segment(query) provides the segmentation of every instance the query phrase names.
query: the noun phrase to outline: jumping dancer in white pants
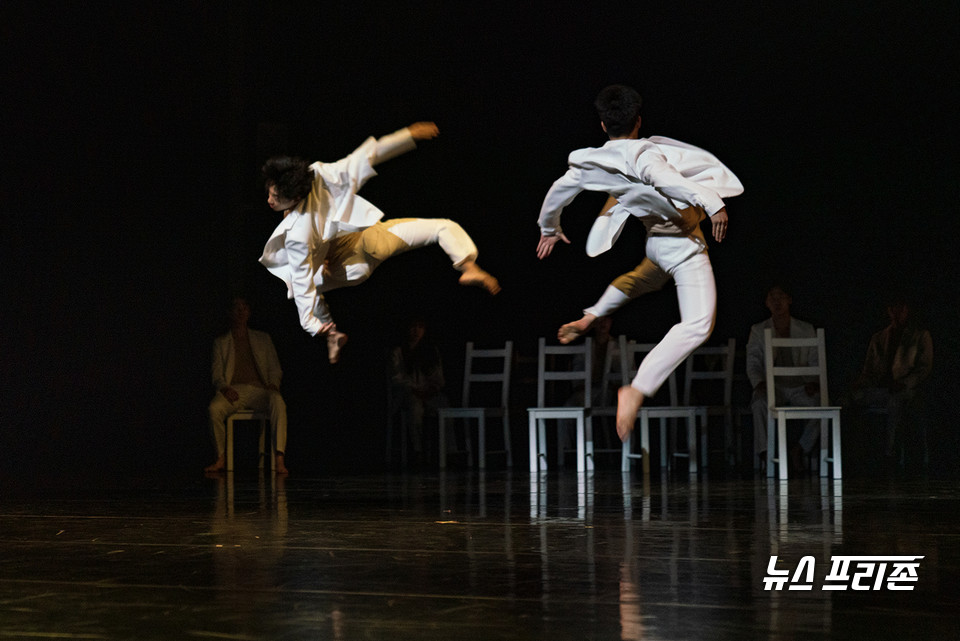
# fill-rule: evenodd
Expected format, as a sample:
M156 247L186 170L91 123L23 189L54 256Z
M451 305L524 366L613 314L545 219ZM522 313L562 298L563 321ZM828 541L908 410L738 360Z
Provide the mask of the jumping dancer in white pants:
M326 335L330 362L335 362L348 337L336 327L323 296L324 291L360 284L387 258L411 249L437 244L448 254L454 268L461 272L460 284L480 286L493 295L501 289L496 279L478 266L476 246L459 224L447 219L400 219L381 221L384 213L356 193L375 174L375 165L415 148L415 141L435 138L440 132L433 122L419 122L379 139L369 138L350 155L336 162L307 164L304 160L284 156L269 159L262 169L270 209L284 213L284 218L266 244L259 262L288 285L288 298L295 299L301 325L311 335Z
M568 171L554 183L545 198L538 222L542 232L537 251L539 259L549 256L558 241L569 243L560 226L561 211L583 190L607 192L610 196L587 239L587 253L593 257L612 247L630 215L643 219L647 231L646 256L640 266L614 280L594 306L585 309L583 318L561 326L557 338L566 344L586 332L598 317L609 315L635 297L659 289L672 277L676 285L681 319L643 360L631 385L618 390L617 430L621 440L626 441L632 432L638 410L646 397L653 395L676 367L710 336L715 322L716 288L700 222L709 215L715 240L722 241L727 232L728 218L722 198L743 193L741 181L710 153L678 141L660 137L639 139L641 97L634 89L615 84L602 90L595 103L609 141L603 147L579 149L570 154Z

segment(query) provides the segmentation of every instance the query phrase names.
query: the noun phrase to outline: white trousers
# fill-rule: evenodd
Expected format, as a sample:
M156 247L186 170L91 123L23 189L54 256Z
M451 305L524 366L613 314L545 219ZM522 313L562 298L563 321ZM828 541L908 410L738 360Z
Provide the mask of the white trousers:
M631 385L648 397L653 396L674 370L696 349L708 339L714 327L716 311L716 289L711 263L702 243L687 237L661 236L649 236L646 243L647 260L637 269L662 270L675 281L681 319L644 358ZM613 285L609 286L596 304L584 311L599 317L609 315L629 301L662 285L656 277L638 280L652 282L649 289L636 288L628 295Z
M287 430L287 412L285 403L280 392L252 385L239 384L230 386L238 392L239 398L236 403L231 403L228 399L218 392L209 404L210 427L218 456L225 453L226 418L231 414L241 409L248 409L269 414L273 431L276 436L276 448L278 452L286 452Z

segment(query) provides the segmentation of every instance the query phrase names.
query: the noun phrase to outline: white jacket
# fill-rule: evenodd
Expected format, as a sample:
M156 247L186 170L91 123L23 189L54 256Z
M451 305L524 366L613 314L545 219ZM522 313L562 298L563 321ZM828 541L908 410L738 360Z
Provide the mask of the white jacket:
M288 298L295 299L302 327L312 335L316 335L323 323L331 320L319 286L323 284L323 266L330 240L338 236L372 226L383 217L383 212L356 193L376 172L372 166L415 148L415 141L405 128L378 140L371 137L347 157L332 163L317 162L309 165L315 176L311 191L279 224L267 242L259 261L273 274L285 282L288 290Z
M676 233L690 234L705 214L712 216L724 206L722 198L736 196L744 191L740 180L712 154L700 148L665 137L611 140L601 147L579 149L569 155L567 172L552 185L544 200L538 222L544 235L560 234L560 213L583 190L606 192L618 200L618 204L597 218L587 240L587 253L593 257L610 248L618 237L629 216L643 218L648 230L660 223L671 223ZM694 217L681 213L691 207L698 211Z

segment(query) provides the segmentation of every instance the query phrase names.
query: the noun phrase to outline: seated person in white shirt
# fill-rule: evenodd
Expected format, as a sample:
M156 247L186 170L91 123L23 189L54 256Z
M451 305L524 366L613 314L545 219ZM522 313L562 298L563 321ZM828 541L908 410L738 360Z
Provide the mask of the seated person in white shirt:
M477 247L460 225L449 219L404 218L380 221L384 213L356 193L375 174L375 165L415 148L415 141L432 139L440 133L433 122L419 122L379 139L369 138L350 155L336 162L308 164L305 160L283 156L268 160L262 171L270 208L283 213L284 218L267 243L260 261L272 273L286 282L289 297L296 301L302 328L312 335L326 335L330 362L335 363L347 338L335 325L322 293L364 282L383 261L408 250L438 244L447 253L455 269L461 272L460 284L480 286L493 295L500 291L499 281L477 265Z
M225 470L225 421L229 415L241 409L248 409L269 414L276 441L275 472L286 476L285 456L287 435L287 415L286 406L279 389L283 373L270 334L248 328L251 307L244 297L234 297L229 312L231 330L214 341L211 366L212 382L216 393L209 405L210 425L218 459L204 471L219 472Z
M816 329L811 324L792 317L790 311L793 299L785 285L778 283L768 287L765 296L765 305L771 314L771 318L752 326L746 348L746 365L747 375L753 388L751 404L754 429L754 452L761 460L765 460L767 445L767 427L769 398L766 383L764 330L772 327L774 336L782 338L808 338L816 336ZM820 404L819 380L814 377L776 377L776 404L787 406L815 406ZM802 455L809 455L819 439L820 420L812 419L805 423L801 438L790 445L790 464L793 471L802 471ZM815 347L779 349L774 351L774 363L779 366L813 366L818 364L818 353Z

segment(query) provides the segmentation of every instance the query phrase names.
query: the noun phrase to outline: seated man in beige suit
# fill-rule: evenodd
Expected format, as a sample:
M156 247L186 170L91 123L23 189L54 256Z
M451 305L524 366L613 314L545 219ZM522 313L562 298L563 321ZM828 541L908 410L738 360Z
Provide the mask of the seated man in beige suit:
M275 469L278 474L289 474L284 461L287 432L287 416L285 403L279 391L282 373L277 353L268 333L247 328L251 310L249 303L243 297L234 297L229 313L231 331L217 338L214 343L211 369L213 385L216 393L209 406L210 424L218 459L204 470L208 472L219 472L225 469L225 421L229 415L242 408L269 413L276 440Z

